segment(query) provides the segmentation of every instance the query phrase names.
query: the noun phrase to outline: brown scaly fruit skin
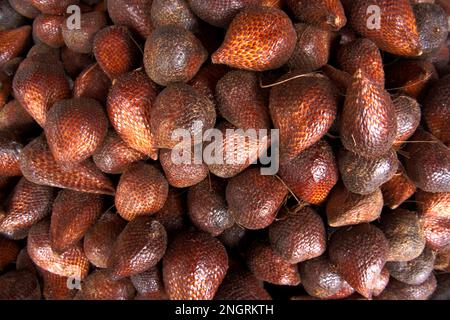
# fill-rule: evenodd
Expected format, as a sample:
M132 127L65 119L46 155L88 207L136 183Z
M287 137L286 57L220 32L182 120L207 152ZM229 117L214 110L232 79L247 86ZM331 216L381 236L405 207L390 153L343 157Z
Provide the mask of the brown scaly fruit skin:
M169 186L167 181L159 169L153 165L140 162L133 165L126 171L121 176L117 189L115 200L115 205L119 214L126 220L130 221L140 215L149 215L158 212L163 206L167 198Z
M216 95L218 110L222 117L238 128L245 130L250 129L268 129L271 125L271 121L262 90L260 86L258 77L256 73L245 71L230 71L218 81L216 88Z
M111 80L117 79L121 75L131 71L138 63L140 53L137 45L134 41L130 32L125 26L109 26L97 32L97 33L94 39L93 48L93 52L98 64Z
M151 6L151 17L152 25L156 28L163 26L171 25L175 25L180 27L194 32L199 29L199 23L197 18L191 10L189 6L188 1L184 0L153 0Z
M163 276L164 284L170 300L212 300L214 297L228 270L228 257L225 249L221 243L210 235L206 233L198 232L188 232L178 235L171 243L163 259Z
M428 94L425 98L423 104L424 119L431 133L445 144L450 143L450 129L449 131L448 126L450 119L450 75L443 78L437 83L431 87Z
M389 252L389 245L388 241L381 230L369 224L362 224L348 229L341 229L332 235L329 246L329 255L331 263L335 265L337 271L342 278L359 293L367 298L371 298L379 277L384 266Z
M56 161L62 165L69 165L82 162L91 156L104 140L106 136L108 128L108 120L102 105L94 99L88 98L75 98L68 100L61 100L54 104L47 114L47 120L44 126L44 130L48 143L50 149Z
M119 77L112 87L109 93L107 103L107 111L112 125L120 137L131 147L147 155L156 160L158 156L157 150L155 144L155 138L151 130L151 111L154 107L155 100L157 96L157 92L156 85L141 71L134 71Z
M223 244L228 248L237 249L243 248L246 244L248 239L247 237L248 231L237 224L235 223L233 226L223 231L219 237L218 237Z
M103 211L104 203L102 196L94 194L83 193L70 190L64 190L59 193L54 202L52 211L51 220L50 234L52 249L57 252L61 253L76 245L78 241L82 239L89 227L95 223Z
M390 280L390 274L388 268L385 266L382 270L380 275L377 281L376 280L375 286L373 292L373 296L378 296L384 291L388 284Z
M417 187L427 192L450 192L450 150L439 140L429 133L419 128L410 140L419 142L408 144L405 150L408 154L406 161L406 168L408 176L413 180Z
M274 176L261 175L259 168L250 168L237 176L230 179L226 191L226 198L230 212L238 224L248 229L263 229L270 225L275 219L278 211L288 193L288 191L281 181Z
M425 239L423 229L416 213L403 209L397 209L394 211L383 215L380 223L380 227L388 240L389 244L389 252L387 258L388 261L409 261L418 257L423 252L425 245Z
M289 188L298 198L311 204L321 204L327 197L329 193L338 181L339 175L336 159L329 144L325 141L321 141L300 153L296 158L288 162L282 162L280 165L279 175Z
M386 182L381 186L381 190L383 194L384 204L393 210L397 208L408 199L416 192L416 187L414 183L406 174L404 167L399 163L399 167L396 173L390 180Z
M73 88L73 95L76 99L82 97L95 99L103 104L105 104L108 94L109 89L111 86L111 81L106 74L105 74L97 63L89 66L81 72L75 80Z
M423 226L425 236L427 244L429 247L435 250L441 250L447 247L450 243L450 219L430 216L428 217L423 217L421 222Z
M8 76L5 72L0 72L0 109L4 109L3 108L8 101L11 93L12 93L12 84L13 78L12 76Z
M57 164L50 151L44 137L40 136L28 144L23 150L20 156L20 164L21 170L25 178L30 181L37 184L69 189L84 192L114 195L115 191L114 187L108 177L104 176L91 160L87 160L70 168L64 168Z
M395 107L388 93L380 86L370 80L370 78L359 68L353 76L353 81L348 89L344 107L340 119L340 134L341 140L345 148L351 151L367 158L376 158L386 154L393 145L397 130L397 125L395 115Z
M286 0L287 4L297 19L309 24L315 25L326 30L337 31L346 25L347 21L343 7L340 0L319 0L315 1L301 0Z
M79 53L72 50L67 47L63 47L61 50L61 60L65 69L66 73L70 76L71 79L75 79L83 70L93 64L94 61L92 55L88 54Z
M188 82L196 75L202 65L208 57L208 53L201 43L190 31L173 25L159 27L149 36L145 44L144 61L145 70L151 79L162 86L166 86L171 83L180 82Z
M271 91L269 107L272 120L276 129L280 129L280 147L281 159L288 161L296 157L299 153L318 142L327 132L330 128L335 120L337 114L338 100L338 90L328 78L321 76L305 76L274 87ZM299 74L292 73L281 77L279 81L283 81Z
M33 262L39 267L47 271L61 276L70 277L79 277L81 280L87 276L89 268L89 262L83 252L82 247L78 244L61 254L54 252L51 247L50 234L50 220L44 220L34 225L29 232L27 245L28 253Z
M215 96L216 86L219 80L228 72L227 66L221 65L208 64L203 66L192 80L188 84L201 93L208 97L213 103L217 107L216 97Z
M79 0L29 0L30 4L42 12L42 13L47 14L61 15L66 13L67 7L71 5L77 5L79 4Z
M300 277L297 265L288 263L272 249L268 241L256 241L246 250L246 262L249 269L257 279L270 283L278 285L297 286L300 282Z
M418 212L423 216L429 216L445 218L450 218L450 192L440 193L428 193L421 190L418 190L415 196L417 202Z
M72 300L77 292L77 289L69 289L68 283L72 283L70 278L54 274L43 269L39 268L39 273L42 278L42 293L45 300Z
M339 227L371 222L377 219L380 215L383 208L383 197L381 191L377 188L373 193L366 195L358 195L349 191L340 183L331 193L326 205L326 212L328 220L328 224L333 227Z
M114 280L110 278L108 272L105 270L97 270L92 273L83 281L81 290L75 299L82 300L132 300L135 295L135 289L130 279L126 278L118 280Z
M292 211L287 211L286 215L282 217L269 226L269 237L271 245L274 251L289 263L294 264L318 257L324 253L326 249L326 233L323 221L317 212L309 206L301 209Z
M52 204L56 194L55 189L51 187L38 185L28 181L24 178L22 178L12 192L10 200L4 217L0 219L0 233L12 238L20 237L21 234L25 236L29 228L34 224L46 216L50 212Z
M0 271L4 271L6 267L8 267L11 263L15 262L19 253L20 249L18 243L11 240L3 237L4 236L0 236Z
M162 209L154 215L154 218L160 222L164 226L166 230L169 234L173 233L174 234L182 230L185 226L185 216L186 212L183 194L175 189L171 188L169 191L167 199Z
M36 42L40 41L54 48L59 48L65 45L63 36L62 35L62 25L65 20L65 16L55 15L45 15L41 14L33 20L33 37Z
M136 298L138 300L167 300L167 296L165 292L162 276L159 266L154 267L137 275L130 276L131 280L138 294Z
M299 265L300 278L303 286L310 296L321 299L342 299L347 297L354 293L355 291L350 285L338 275L325 254L321 256L304 262Z
M354 193L365 195L372 193L383 184L391 179L397 171L399 163L396 153L392 150L380 158L372 159L367 159L344 149L341 149L338 154L338 166L344 184L348 190Z
M413 6L414 13L420 38L421 48L424 54L428 54L438 49L442 43L444 43L448 35L448 29L447 14L442 7L433 3L420 3Z
M397 280L407 284L414 285L419 285L426 281L430 275L433 271L435 258L435 253L430 249L427 246L418 258L405 262L388 262L386 265L389 270L390 275Z
M18 56L23 52L28 42L31 32L31 26L24 26L15 29L5 30L0 30L0 69L9 61Z
M108 12L114 24L126 26L132 30L138 32L141 37L145 39L149 36L153 30L151 19L151 10L152 0L107 0L107 6Z
M408 0L356 0L354 1L349 1L347 10L346 10L349 23L353 28L357 32L363 36L370 39L382 50L400 56L417 56L422 54L419 36L413 11L411 5ZM370 5L377 5L380 9L381 20L379 29L375 28L368 28L368 22L373 22L373 19L368 21L370 16L366 15L367 10Z
M219 179L212 176L205 179L196 185L191 187L188 192L187 199L187 204L189 216L192 222L198 229L209 233L216 237L226 229L227 229L233 226L234 220L229 212L225 198L225 181Z
M8 1L2 1L0 4L0 29L3 30L8 29L12 29L20 26L26 23L26 19L13 8L11 6Z
M394 279L390 280L389 284L380 296L376 297L376 300L426 300L430 298L430 297L436 289L437 284L435 275L431 274L426 281L419 285L412 285L406 284Z
M29 256L27 251L27 247L25 246L19 253L16 260L16 270L19 271L28 271L34 274L34 275L38 275L38 271L35 264L33 262Z
M17 141L14 137L8 133L0 134L0 176L21 176L22 174L20 169L19 160L20 154L23 149L23 145Z
M164 148L171 149L178 145L180 141L172 139L172 135L176 129L185 129L189 131L191 135L189 143L196 141L202 141L203 133L207 130L213 128L216 120L216 113L212 102L205 96L188 85L181 83L177 83L168 86L157 97L151 111L151 128L159 148Z
M32 1L33 0L8 0L10 5L19 13L23 16L27 17L28 18L33 19L38 16L40 12L37 8L33 6Z
M397 123L397 132L394 144L395 147L399 147L412 136L417 129L420 124L421 118L421 110L420 106L416 100L407 96L399 96L393 101L396 113Z
M36 276L31 273L27 271L11 271L7 273L0 276L0 300L39 300L41 297L39 282Z
M235 17L228 30L223 44L212 56L212 62L216 64L225 64L235 68L253 71L264 71L278 68L286 63L294 51L297 38L295 30L289 17L282 11L276 8L258 7L253 7L242 11Z
M127 223L118 215L114 213L106 213L87 231L84 237L84 252L91 263L98 268L108 268L108 261L112 251L115 242Z

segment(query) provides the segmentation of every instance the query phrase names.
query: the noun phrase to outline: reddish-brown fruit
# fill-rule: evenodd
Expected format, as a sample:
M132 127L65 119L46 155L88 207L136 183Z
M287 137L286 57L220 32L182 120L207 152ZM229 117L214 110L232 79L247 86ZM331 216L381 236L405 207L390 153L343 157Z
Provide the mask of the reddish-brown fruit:
M408 0L356 0L348 2L347 15L350 24L354 30L363 36L372 40L381 50L389 52L396 55L405 56L417 56L422 54L421 46L415 18L411 5ZM368 7L372 6L378 6L379 11L368 11Z
M61 48L61 60L65 69L67 74L72 78L70 79L75 79L85 68L89 67L94 62L91 55L87 54L78 53L66 47Z
M84 237L84 252L91 263L98 268L107 268L109 259L115 242L122 231L126 224L124 220L114 213L106 213L87 231Z
M106 270L96 270L87 277L84 281L80 292L76 299L85 300L132 300L135 295L135 289L130 279L126 278L125 279L115 280L111 278Z
M0 276L0 300L39 300L41 297L39 282L36 276L30 272L26 271L11 271L7 273Z
M44 137L40 136L28 144L23 150L20 156L20 168L25 178L30 181L42 185L47 185L62 188L66 188L83 192L96 193L113 195L115 191L114 187L108 177L102 174L102 173L91 160L87 160L79 164L74 165L69 168L61 167L54 159L46 142Z
M41 11L42 13L47 14L61 15L66 13L68 6L73 5L77 5L79 4L79 0L29 0L32 6L33 6Z
M425 55L437 50L446 40L448 35L448 27L447 14L441 6L433 3L421 3L413 5L413 9L420 38L421 48Z
M47 111L52 107L54 103L60 100L69 98L71 94L70 87L61 63L53 61L50 63L42 61L32 61L32 57L24 60L14 76L13 84L14 96L19 102L38 123L41 127L45 124ZM38 54L35 59L39 58Z
M36 129L36 125L34 120L28 113L20 104L17 100L12 100L0 109L0 131L5 132L9 132L16 136L25 136Z
M156 85L141 71L134 71L119 77L112 87L108 95L107 108L110 121L118 134L130 147L147 155L156 160L158 156L155 138L151 130L151 110L155 108L154 104L157 94Z
M23 149L23 145L8 133L2 134L0 132L0 176L20 176L22 175L19 164L19 158L21 153Z
M372 193L365 195L361 195L353 193L347 190L344 185L340 184L331 192L330 197L326 205L326 212L328 220L328 224L333 227L339 227L371 222L379 218L383 208L383 197L380 189L377 189Z
M225 181L219 179L212 176L205 179L196 185L191 187L188 192L187 199L187 203L189 216L192 222L198 229L209 233L216 237L226 229L233 227L234 221L227 207L225 196Z
M137 66L140 54L139 49L130 32L126 27L113 25L115 26L109 26L99 31L95 36L93 44L93 52L99 65L112 81L120 76L132 70L136 66Z
M431 87L427 96L425 97L423 105L424 119L431 133L445 144L450 143L450 132L449 128L450 116L450 74Z
M449 148L431 134L419 128L410 140L417 142L408 144L405 150L408 154L406 161L406 168L408 176L413 180L417 187L425 191L434 193L439 192L450 192L450 152Z
M65 45L64 40L62 34L62 25L65 20L65 16L55 15L48 15L40 14L33 22L33 37L34 39L42 42L54 48L58 48Z
M96 33L107 25L106 15L101 12L94 11L82 14L81 13L80 22L80 29L72 28L69 20L64 20L62 27L62 35L65 43L67 47L74 51L79 53L83 53L87 54L92 52L94 39ZM71 27L69 30L69 26Z
M228 258L226 250L220 242L207 233L199 232L187 232L179 235L172 241L163 259L163 274L164 284L168 295L171 300L212 300L214 297L228 270Z
M323 255L314 259L306 261L300 264L299 269L301 281L303 286L309 295L321 299L342 299L347 297L354 293L355 290L344 280L339 275L329 261L326 255Z
M405 262L388 262L386 265L389 270L390 275L394 278L404 283L412 285L417 285L421 284L427 280L430 275L433 271L435 258L435 254L430 248L425 248L419 257L409 261Z
M326 199L330 191L338 181L339 175L337 163L330 145L326 141L321 141L302 152L295 158L288 162L282 162L280 165L279 175L294 194L300 199L309 203L318 205Z
M341 70L353 75L359 70L360 70L374 83L384 88L385 80L382 57L378 48L371 40L362 38L361 39L357 39L347 44L342 45L337 52L337 60Z
M430 297L436 289L437 284L435 274L431 274L426 281L419 285L410 285L399 281L395 279L391 279L388 285L381 295L380 295L375 299L380 300L426 300L430 298Z
M393 100L395 109L397 121L397 132L394 144L397 148L400 146L412 136L417 129L420 123L421 117L421 110L420 106L416 100L407 96L400 96Z
M206 178L209 172L207 165L201 160L195 160L195 153L197 148L201 150L201 145L197 145L189 150L179 149L161 149L159 156L161 165L167 180L171 186L178 188L183 188L192 186L197 184ZM185 152L190 153L190 156L186 157ZM174 161L174 157L179 158ZM185 159L188 161L184 161L180 159ZM177 162L181 161L181 163Z
M48 62L52 61L52 62L61 60L60 59L60 48L53 48L44 43L38 43L31 47L27 54L27 58L35 58L38 60L43 59Z
M12 92L12 85L13 77L11 76L6 75L4 72L0 72L0 108L1 110L8 101L10 96Z
M18 243L9 239L0 236L0 271L4 271L6 267L8 267L11 263L15 262L19 253L20 249Z
M238 249L243 248L243 247L247 242L248 238L247 236L248 232L249 231L235 223L233 226L223 231L218 238L220 239L220 240L226 247L234 249Z
M159 266L156 266L148 270L139 274L131 276L131 280L138 294L137 299L142 300L167 300L161 273Z
M216 96L218 107L218 113L229 122L236 127L244 130L253 129L257 130L270 128L270 118L264 95L260 86L258 77L256 73L244 71L230 71L218 81L216 88Z
M383 215L381 220L380 227L388 240L389 244L389 253L387 257L387 261L409 261L418 257L423 252L425 245L425 240L424 233L419 220L417 213L402 209L397 209L393 212L389 213Z
M220 48L212 55L212 62L218 64L225 64L235 68L255 71L263 71L279 68L287 62L292 54L295 48L297 36L291 20L284 12L276 8L260 7L252 7L242 11L236 16L228 29L224 42Z
M275 128L280 129L280 151L282 159L288 161L294 158L301 152L318 142L329 130L336 118L338 103L338 90L328 78L320 75L311 75L298 78L272 88L270 95L270 112ZM299 75L293 72L282 77L280 81L288 80L290 78Z
M28 181L24 178L22 178L12 192L6 212L6 215L0 219L0 233L1 233L11 238L24 238L30 227L43 218L50 212L55 195L55 190L50 187L38 185Z
M0 69L9 61L21 55L23 52L28 42L31 32L31 26L24 26L14 29L4 30L0 30Z
M362 224L348 229L342 229L333 234L330 241L329 250L329 255L331 263L335 265L338 273L360 294L367 298L371 298L377 286L377 283L387 258L389 250L389 245L388 241L381 230L369 224Z
M143 39L147 38L153 30L151 19L151 10L152 0L107 0L107 6L108 12L114 24L126 26L132 30L138 32Z
M33 0L8 0L9 4L14 8L14 10L21 14L21 15L31 19L33 19L38 16L40 12L39 11L33 4Z
M269 226L269 237L271 245L274 251L284 259L290 263L294 264L315 258L323 254L326 249L326 233L323 221L318 213L313 209L309 207L285 212L286 214Z
M157 220L163 225L168 233L175 233L181 231L185 225L185 221L184 217L186 212L183 194L171 188L169 191L167 199L162 209L152 216Z
M35 264L33 262L29 256L27 251L27 247L25 246L19 253L16 260L16 270L19 271L29 271L35 275L39 274Z
M34 225L29 232L27 246L30 257L37 266L47 271L61 276L70 277L78 277L82 279L88 274L89 267L89 263L80 245L79 244L73 247L61 254L59 254L52 250L50 236L50 220L45 220Z
M82 239L88 229L99 217L102 213L104 206L103 198L100 195L78 192L70 190L62 190L56 198L53 205L51 220L50 234L52 250L61 253L76 245L78 241Z
M400 163L398 170L394 176L390 180L386 182L381 186L381 190L383 194L384 204L391 209L396 209L404 202L408 199L416 192L416 188L414 183L406 174L404 167Z
M261 175L260 168L250 168L230 180L226 189L226 199L229 206L229 210L237 223L242 226L248 229L263 229L270 225L275 219L278 211L288 193L287 189L281 181L276 176Z
M268 241L255 241L248 249L246 253L246 261L250 271L252 272L255 277L262 281L278 285L297 286L300 282L300 277L297 266L296 264L291 264L286 261L273 250Z
M379 296L386 288L390 280L390 274L388 268L385 266L382 270L380 275L374 286L373 291L373 296Z
M180 143L178 140L171 139L176 130L185 129L190 132L189 141L185 141L187 137L181 136L183 139L183 144L185 147L198 141L202 141L203 133L207 130L213 128L216 120L216 113L212 102L205 96L188 85L181 83L176 83L169 86L159 94L151 111L151 127L159 148L163 148L172 149Z
M150 78L157 83L161 85L166 86L171 83L180 82L187 82L194 78L202 65L206 61L208 54L206 50L198 39L188 30L172 25L158 28L149 36L145 44L144 63L145 69Z
M182 28L192 31L196 31L199 27L199 23L197 18L190 9L189 5L186 0L153 0L151 7L151 20L154 27L157 28L162 26L175 25Z
M106 74L105 74L97 63L93 64L83 70L75 80L73 87L73 94L75 98L85 97L86 98L91 98L95 99L103 104L105 104L108 94L109 89L111 85L111 81Z
M206 96L216 105L216 101L215 94L216 86L219 80L228 72L228 68L223 65L219 65L209 64L203 66L192 80L188 84L201 93Z
M103 142L106 136L108 128L108 119L101 104L94 99L90 98L73 98L75 99L62 100L54 104L47 114L47 119L44 128L49 147L56 161L63 165L70 165L74 163L79 163L90 157Z
M331 32L307 24L300 23L293 25L297 33L297 43L294 51L287 63L287 64L290 69L305 73L311 72L320 68L328 62L330 54L330 49L332 42L332 34Z
M440 250L450 245L450 219L446 218L436 217L431 216L422 218L422 223L427 245L431 248L435 250Z
M43 296L46 300L72 300L77 292L74 283L77 279L70 279L67 277L54 274L43 269L40 269L39 272L42 277L42 282L43 286L42 290ZM75 288L71 288L72 285Z
M242 268L234 268L227 273L227 274L214 298L216 300L273 300L269 294L263 287L256 277L246 270Z
M418 212L423 216L431 216L445 218L450 218L450 192L438 193L430 193L418 190L415 196L417 202Z
M149 215L158 212L163 206L167 198L169 186L167 181L159 169L153 165L140 162L131 166L123 174L120 179L117 189L115 200L115 205L119 214L126 220L130 221L141 215Z
M93 156L94 162L99 169L108 174L118 174L122 173L128 169L130 165L137 161L146 159L146 155L130 147L119 137L115 131L110 130L107 135L103 143L96 151Z
M314 1L304 0L286 0L287 4L297 19L309 24L315 25L323 29L328 30L337 31L346 25L347 21L343 7L340 0L318 0Z

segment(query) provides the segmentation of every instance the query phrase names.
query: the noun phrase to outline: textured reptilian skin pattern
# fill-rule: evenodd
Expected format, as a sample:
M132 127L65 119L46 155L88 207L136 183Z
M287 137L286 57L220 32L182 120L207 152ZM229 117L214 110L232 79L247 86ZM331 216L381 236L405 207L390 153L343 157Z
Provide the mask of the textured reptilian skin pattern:
M199 28L199 24L198 20L196 16L191 10L187 1L185 0L153 0L151 7L151 19L152 25L156 28L163 26L171 25L175 25L188 30L193 31L197 31Z
M373 296L378 296L384 291L390 280L390 274L388 268L385 266L382 270L380 275L374 286L373 291Z
M441 250L450 244L450 219L446 218L436 217L423 217L422 222L423 228L427 244L429 247L435 250Z
M414 183L406 174L404 167L400 164L397 172L390 180L386 182L381 186L381 190L383 194L384 204L392 209L396 209L416 192L416 188Z
M228 257L225 249L221 243L210 235L202 232L186 232L177 236L171 243L163 259L163 277L164 283L169 299L174 300L212 300L216 293L228 270Z
M18 56L22 53L26 46L30 36L31 32L31 26L24 26L14 29L4 30L0 31L0 68L4 66L7 62Z
M0 300L39 300L41 297L40 286L37 277L31 273L27 271L11 271L7 273L0 276Z
M102 103L105 103L107 98L109 89L111 85L111 81L108 77L102 70L98 64L96 64L89 66L79 74L74 83L73 90L73 94L75 98L83 97L88 98L93 98Z
M114 24L126 26L132 30L138 32L144 39L148 37L153 30L151 19L151 10L152 0L108 0L107 5L108 12Z
M414 133L418 127L420 123L421 119L421 110L420 106L416 100L407 96L400 96L393 101L395 109L397 121L397 132L394 144L396 146L401 146L403 142L407 141Z
M153 165L140 162L133 165L121 176L117 190L115 200L115 205L119 214L125 219L130 221L140 215L146 215L158 212L163 206L167 198L169 187L167 181L159 169Z
M71 283L68 277L57 275L40 268L39 267L39 272L42 278L42 291L43 297L47 300L72 300L77 292L77 289L69 289L68 283Z
M415 197L417 202L418 212L423 216L432 216L446 218L450 218L450 192L438 193L428 193L422 190L418 190Z
M259 168L250 168L237 176L230 179L226 191L226 198L229 208L230 213L238 224L248 229L262 229L270 225L275 219L278 211L288 193L288 191L281 181L274 176L265 175L261 175Z
M135 295L135 289L130 279L126 278L118 280L111 279L107 270L96 270L85 279L82 285L82 289L76 299L89 300L132 300Z
M217 105L216 100L215 94L217 82L228 72L228 67L221 65L208 64L203 66L192 80L187 83L201 93L206 96L212 101L215 106Z
M33 24L33 37L50 46L50 47L57 48L64 46L64 39L62 35L62 25L65 20L65 16L53 15L43 15L41 14L34 19Z
M155 267L136 275L131 276L131 280L138 293L137 299L147 300L146 299L152 300L167 299L162 278L162 275L159 266L155 266Z
M61 15L66 13L67 7L70 5L75 5L79 4L79 0L29 0L32 6L33 6L40 10L42 13L47 14Z
M413 5L413 9L417 24L417 28L420 39L421 48L424 54L429 54L437 50L447 38L448 34L448 18L447 14L441 6L433 3L421 3Z
M0 236L0 271L4 271L7 266L8 266L16 260L20 249L17 243L9 239L5 238L2 236Z
M432 272L434 268L435 254L430 248L426 247L420 256L410 261L404 262L388 262L386 265L389 270L391 276L396 279L404 283L413 285L417 285L421 284L426 281Z
M19 164L19 160L20 154L23 149L23 145L20 143L13 137L6 133L4 134L0 134L0 176L20 176L22 175Z
M436 289L437 284L435 274L431 274L426 281L419 285L410 285L399 281L395 279L391 279L388 285L384 291L380 296L376 297L377 300L427 300L433 293Z
M29 114L19 103L17 100L10 100L0 111L0 131L6 132L10 132L16 136L27 136L28 133L36 129L36 125L33 118Z
M365 195L353 194L340 183L331 193L326 205L326 212L328 220L328 224L333 227L339 227L371 222L379 218L383 208L383 196L379 188L372 193Z
M263 71L279 68L287 62L295 48L297 37L295 30L289 17L282 11L276 8L260 7L253 7L243 10L238 14L229 27L223 44L212 56L212 63L225 64L235 68L254 71Z

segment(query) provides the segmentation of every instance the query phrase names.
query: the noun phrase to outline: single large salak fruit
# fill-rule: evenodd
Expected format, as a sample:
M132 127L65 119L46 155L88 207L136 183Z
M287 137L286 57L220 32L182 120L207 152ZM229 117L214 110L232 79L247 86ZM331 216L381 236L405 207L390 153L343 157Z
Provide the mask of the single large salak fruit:
M55 195L55 189L51 187L34 184L23 177L15 187L11 195L7 208L5 216L0 218L0 233L10 238L24 238L26 235L30 227L43 218L50 212Z
M214 297L228 270L228 258L226 250L220 242L207 233L199 232L186 232L177 236L171 243L163 259L163 278L166 291L171 300L212 300Z
M395 279L390 280L388 285L381 295L375 298L378 300L425 300L429 299L436 289L437 285L435 274L431 274L426 281L419 285L412 285L401 282Z
M61 276L70 277L77 277L81 279L87 276L89 268L89 262L84 253L80 244L72 247L63 253L59 254L54 251L51 247L50 232L50 220L44 220L34 225L31 229L28 236L27 246L29 255L33 262L39 267L47 271Z
M93 98L102 103L103 104L105 103L108 95L109 89L111 85L111 81L107 75L103 71L97 63L93 64L95 65L90 65L80 73L74 82L73 89L73 94L75 98L83 97L88 98Z
M375 158L386 154L393 145L397 130L396 114L394 105L389 95L383 87L371 81L369 77L359 68L353 76L353 81L348 89L344 107L340 119L340 134L341 140L346 149L365 157L370 158Z
M70 165L84 161L92 155L105 139L108 128L108 119L101 104L97 101L91 98L73 98L75 99L62 100L54 104L47 114L47 120L44 126L45 133L49 147L56 161L63 165Z
M195 14L192 12L187 0L153 0L151 6L151 19L152 25L156 28L163 26L174 25L192 31L197 31L199 28L199 22Z
M42 13L47 14L61 15L66 13L68 6L73 5L77 5L79 4L79 0L29 0L30 4L41 11Z
M427 95L424 100L423 105L424 118L428 128L433 135L445 144L450 143L450 132L449 128L450 116L450 75L444 77L431 87Z
M438 193L430 193L418 190L415 196L416 198L418 210L419 213L424 216L430 216L446 218L450 218L450 192Z
M158 156L154 138L151 129L151 111L154 107L154 102L157 95L156 85L141 71L134 71L119 77L112 87L108 95L107 108L110 121L118 134L130 147L147 155L156 160Z
M138 294L135 300L167 300L167 296L165 290L162 278L162 274L159 265L156 266L146 271L136 275L130 277L133 284Z
M210 99L190 86L182 83L178 83L167 86L158 96L151 111L151 128L156 140L157 147L171 149L178 145L185 147L196 144L203 141L203 133L207 130L213 128L216 120L216 114L214 106ZM183 134L180 130L186 130L190 135ZM181 143L178 139L182 138Z
M300 283L300 276L298 270L297 264L291 264L278 255L271 247L269 241L256 241L246 250L246 262L253 275L260 280L277 285L296 286Z
M338 273L351 286L359 293L367 298L371 298L376 287L381 273L386 261L389 250L389 246L388 241L381 230L369 224L362 224L348 229L341 229L332 235L329 246L329 255L331 263L335 265Z
M414 99L407 96L402 95L393 100L394 105L396 113L397 123L397 131L395 141L394 143L395 147L399 147L412 136L417 129L420 124L421 116L421 109L419 103Z
M301 77L276 86L271 90L269 107L271 116L275 127L280 130L280 147L281 159L288 161L293 159L301 152L318 142L329 130L336 118L338 105L339 91L328 78L320 75L306 75ZM285 81L292 77L299 76L296 72L282 77L279 82Z
M45 300L72 300L77 292L76 286L73 282L78 281L75 278L71 279L68 277L58 275L47 271L39 267L39 273L42 278L42 293Z
M7 273L0 276L0 300L39 300L41 297L41 292L38 278L35 275L28 271L11 271Z
M62 99L70 98L71 93L69 83L64 72L62 63L53 61L50 63L39 60L40 54L34 57L36 58L31 57L24 60L14 76L13 83L14 96L19 102L42 127L45 124L47 111L52 107L54 103Z
M33 24L33 38L48 45L49 46L55 48L59 48L65 45L64 40L62 33L62 25L65 21L65 17L61 15L46 15L42 14L34 19Z
M8 177L11 176L21 176L22 174L20 169L19 160L20 154L23 149L23 145L17 141L14 137L7 133L0 133L0 175Z
M133 300L136 291L130 279L128 278L117 280L111 278L106 270L97 270L92 273L83 281L79 295L75 298L78 300Z
M20 104L17 100L10 100L0 111L0 131L5 132L9 132L13 135L19 137L23 136L27 136L38 128L34 120L31 116Z
M275 219L278 211L288 193L287 189L281 181L277 177L268 175L262 175L259 168L250 168L230 180L226 189L226 198L230 212L238 224L248 229L263 229L270 225Z
M384 204L390 208L395 209L412 196L416 191L416 187L414 183L407 175L403 166L399 162L399 167L397 172L390 180L386 182L381 186L381 190L383 194Z
M228 30L223 44L212 56L212 63L225 64L235 68L256 71L263 71L279 68L287 62L292 54L295 48L297 37L296 32L290 19L284 12L276 8L260 7L252 7L242 11L235 17Z
M153 165L140 162L131 166L128 170L124 172L120 179L117 189L115 200L115 205L118 212L124 219L130 221L140 215L149 215L158 212L163 206L167 198L169 186L167 181L159 169Z
M354 30L363 36L372 40L380 49L396 55L405 56L417 56L422 54L422 51L416 21L411 4L408 0L356 0L352 1L348 1L347 16L350 24Z
M151 33L153 29L151 21L151 10L152 0L107 0L107 6L108 12L114 24L126 26L132 30L139 33L142 38L147 38Z
M25 178L34 183L38 184L70 189L83 192L106 194L113 195L115 191L112 183L95 165L91 160L87 160L79 164L76 164L68 168L63 167L58 164L52 155L44 137L40 136L28 144L23 150L20 156L20 168Z
M2 236L0 236L0 270L2 273L5 269L7 267L12 263L16 261L18 255L20 250L18 243L12 240L5 238Z
M9 61L21 55L28 43L29 38L31 33L31 26L23 26L15 29L3 30L0 31L0 69Z
M317 0L313 1L305 0L286 0L287 4L294 14L296 18L306 23L314 25L327 30L337 31L346 25L347 21L344 10L340 0Z
M305 207L300 209L288 210L276 221L269 227L269 237L272 248L278 254L285 260L293 264L308 260L322 255L326 249L326 233L324 224L319 214L313 209L309 207Z

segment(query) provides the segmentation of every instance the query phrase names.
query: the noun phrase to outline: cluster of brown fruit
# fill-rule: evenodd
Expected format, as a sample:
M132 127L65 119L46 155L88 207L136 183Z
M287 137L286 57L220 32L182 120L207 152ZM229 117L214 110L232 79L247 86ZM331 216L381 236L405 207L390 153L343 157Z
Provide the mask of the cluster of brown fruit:
M450 1L444 0L106 0L0 0L0 299L426 299L450 299L450 58L449 51ZM225 138L220 146L245 160L212 163L173 163L173 131L182 128L199 137L208 129L278 129L280 134L279 159L280 169L277 175L261 175L260 166L253 164L261 152L259 140Z

